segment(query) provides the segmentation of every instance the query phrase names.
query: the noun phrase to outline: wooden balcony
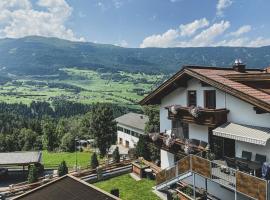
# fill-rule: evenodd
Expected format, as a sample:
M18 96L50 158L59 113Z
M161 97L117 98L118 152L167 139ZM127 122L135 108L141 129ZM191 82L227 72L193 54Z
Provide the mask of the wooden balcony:
M187 146L190 148L190 152L196 153L200 152L205 151L205 148L199 145L197 146L192 144L188 142L188 139L182 138L174 138L171 145L167 145L165 141L168 139L168 135L167 135L164 133L155 133L153 134L157 134L157 137L154 141L151 137L150 135L148 138L148 142L154 143L157 148L162 149L169 152L174 154L178 157L181 158L189 154L190 153L185 152L185 146Z
M227 122L227 114L230 111L224 108L220 109L214 109L198 108L196 114L197 116L192 115L191 113L192 108L188 107L176 106L165 107L168 109L168 118L172 120L173 119L178 119L183 122L186 123L192 123L201 125L205 125L210 127L214 127L218 126ZM171 112L173 108L174 112Z

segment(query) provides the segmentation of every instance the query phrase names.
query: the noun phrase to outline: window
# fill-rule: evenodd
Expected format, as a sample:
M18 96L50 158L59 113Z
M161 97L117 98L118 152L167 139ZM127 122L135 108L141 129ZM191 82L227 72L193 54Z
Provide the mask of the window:
M130 130L126 129L124 129L124 132L128 134L130 134Z
M204 92L204 96L205 108L211 109L215 109L216 107L216 91L214 90L205 90Z
M123 128L119 126L117 126L117 130L123 132Z
M123 142L122 138L119 138L119 143L121 146Z
M126 147L129 148L129 141L126 141L125 144Z
M131 131L131 135L134 136L135 136L135 132L133 131Z
M197 104L196 91L188 91L188 99L187 100L189 108L191 106L197 106Z

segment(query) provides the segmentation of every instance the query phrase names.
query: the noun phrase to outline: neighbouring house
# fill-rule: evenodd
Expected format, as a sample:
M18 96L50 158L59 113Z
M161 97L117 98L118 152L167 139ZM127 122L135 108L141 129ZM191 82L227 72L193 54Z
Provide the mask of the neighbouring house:
M145 134L144 130L145 126L145 125L148 121L148 116L142 114L134 113L130 112L130 113L125 114L115 119L117 123L117 141L118 145L121 145L127 148L134 148L139 140L139 136Z
M31 164L40 165L42 162L42 153L41 151L35 152L27 151L29 152L25 152L21 151L23 152L1 152L0 155L0 168L2 167L7 168L17 166L23 166L23 172L25 168L27 169Z
M185 66L178 72L143 99L140 103L141 105L156 104L160 105L160 133L150 133L150 140L160 148L161 154L161 167L163 171L157 175L157 189L162 190L179 183L179 185L190 186L193 190L202 189L209 198L216 199L270 199L267 177L269 170L270 152L270 69L249 69L237 59L235 64L229 68L194 66ZM193 193L192 198L198 193Z
M83 200L87 200L91 199L96 200L115 200L120 199L96 187L81 180L70 175L66 175L48 183L34 189L21 195L14 198L12 199L21 200L77 200L75 199Z

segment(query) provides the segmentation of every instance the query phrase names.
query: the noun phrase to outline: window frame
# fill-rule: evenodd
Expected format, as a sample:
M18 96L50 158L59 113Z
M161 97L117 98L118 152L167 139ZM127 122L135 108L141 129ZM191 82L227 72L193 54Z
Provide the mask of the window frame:
M204 108L211 109L216 109L216 90L204 90ZM212 95L209 95L211 93L215 94L214 95L214 105L208 106L212 103L209 102L211 102L208 98ZM208 95L207 94L208 92Z
M197 104L197 91L195 90L188 90L187 93L187 105L188 107L195 106L196 108ZM190 99L190 95L193 91L195 95L195 105L191 105Z

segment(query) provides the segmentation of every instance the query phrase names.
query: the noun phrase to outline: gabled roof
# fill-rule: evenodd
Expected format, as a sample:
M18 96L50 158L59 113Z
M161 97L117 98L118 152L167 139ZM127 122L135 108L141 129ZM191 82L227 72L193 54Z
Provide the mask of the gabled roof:
M204 67L204 66L186 66L178 72L152 92L141 101L140 102L141 105L150 104L159 104L162 98L178 87L182 86L186 86L186 81L191 78L195 78L214 87L234 96L259 108L266 111L270 112L270 94L265 91L261 90L255 86L253 87L249 86L243 82L238 82L234 79L237 74L243 76L250 74L254 76L262 76L264 79L267 73L263 70L255 69L249 69L244 72L245 73L236 71L231 68Z
M0 153L0 165L26 165L35 163L39 163L41 161L41 157L42 153L40 152L8 152L4 153Z
M120 199L96 187L78 179L70 175L66 175L54 181L52 181L46 184L32 190L26 193L14 198L14 200L87 200L91 199L96 200L115 200Z
M144 131L145 125L148 121L148 116L142 114L134 113L130 112L130 113L125 114L115 119L117 123L128 126L134 128Z

